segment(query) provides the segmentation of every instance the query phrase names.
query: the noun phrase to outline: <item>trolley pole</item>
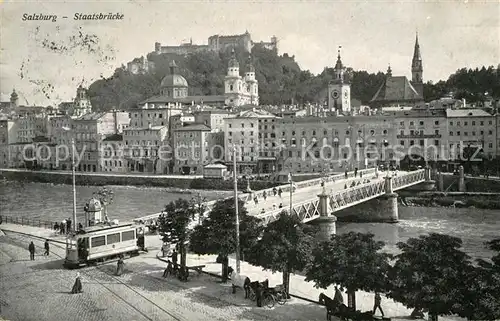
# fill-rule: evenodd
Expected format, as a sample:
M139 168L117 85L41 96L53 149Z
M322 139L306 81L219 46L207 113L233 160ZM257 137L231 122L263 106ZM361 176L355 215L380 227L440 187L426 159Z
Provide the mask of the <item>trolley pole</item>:
M72 179L73 199L73 225L72 223L73 231L76 232L77 230L77 226L76 205L76 184L75 163L75 141L74 136L71 141L72 145Z
M238 198L238 187L236 164L236 146L237 145L233 144L233 168L234 190L235 209L236 235L236 271L239 275L240 273L240 238L239 221Z
M289 175L290 191L290 205L289 214L292 215L293 206L292 202L293 188L293 183L291 171Z

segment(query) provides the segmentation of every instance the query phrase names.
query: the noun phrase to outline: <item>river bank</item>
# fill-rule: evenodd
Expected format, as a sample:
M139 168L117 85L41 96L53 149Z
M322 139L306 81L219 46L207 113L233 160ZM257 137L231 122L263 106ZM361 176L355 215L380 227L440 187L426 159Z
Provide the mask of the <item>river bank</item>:
M200 176L160 175L122 174L100 173L87 173L77 172L75 182L79 186L106 186L110 185L123 186L158 187L171 188L174 193L190 190L210 190L229 191L234 188L232 181L219 179L206 179ZM41 183L48 183L70 185L72 184L72 175L71 171L40 171L9 169L0 169L0 180ZM272 181L258 180L250 180L250 186L252 190L258 190L270 188L280 184ZM248 184L246 180L238 180L238 186L240 190L246 189Z
M473 208L495 210L500 210L500 193L491 193L455 192L425 192L413 193L402 191L398 192L400 204L403 206L426 207L443 207L466 208Z

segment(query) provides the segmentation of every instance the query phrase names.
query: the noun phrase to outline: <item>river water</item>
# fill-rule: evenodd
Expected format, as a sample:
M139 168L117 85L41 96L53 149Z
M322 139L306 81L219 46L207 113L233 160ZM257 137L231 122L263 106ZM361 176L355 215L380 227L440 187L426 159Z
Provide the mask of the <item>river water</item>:
M343 233L351 231L373 233L377 239L386 242L388 250L393 253L396 249L396 243L407 239L431 232L446 234L462 238L464 245L464 251L475 258L487 258L492 255L484 246L484 242L500 236L500 211L473 209L414 207L405 207L399 206L399 223L395 224L371 223L347 223L337 222L337 233ZM72 216L72 186L35 183L0 181L0 214L8 216L27 217L51 221L59 221ZM114 203L108 207L109 219L128 220L146 215L160 212L167 203L178 198L185 198L189 199L196 195L172 193L163 188L152 188L112 186L114 194ZM77 186L77 215L81 220L84 214L83 209L84 204L98 188L87 186ZM204 191L201 196L209 200L220 198L227 196L229 192L212 192Z

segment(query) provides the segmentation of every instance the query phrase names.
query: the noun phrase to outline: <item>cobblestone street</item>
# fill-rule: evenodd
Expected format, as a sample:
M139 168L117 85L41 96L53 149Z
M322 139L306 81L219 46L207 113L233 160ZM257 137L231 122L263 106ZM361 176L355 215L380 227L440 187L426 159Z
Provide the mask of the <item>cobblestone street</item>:
M1 315L4 319L28 321L33 320L83 320L87 321L98 320L324 320L324 308L317 305L296 299L282 306L276 305L273 309L256 307L254 302L245 299L242 289L232 295L230 284L220 284L218 278L202 275L193 275L189 283L182 283L175 279L165 279L161 278L164 264L156 259L157 251L153 250L146 254L125 261L125 274L120 277L114 277L115 263L77 270L83 275L83 294L70 294L77 271L62 268L64 249L57 244L51 245L51 256L41 256L43 244L41 240L33 241L37 247L36 261L30 261L27 247L31 239L25 236L8 233L0 238L0 295Z

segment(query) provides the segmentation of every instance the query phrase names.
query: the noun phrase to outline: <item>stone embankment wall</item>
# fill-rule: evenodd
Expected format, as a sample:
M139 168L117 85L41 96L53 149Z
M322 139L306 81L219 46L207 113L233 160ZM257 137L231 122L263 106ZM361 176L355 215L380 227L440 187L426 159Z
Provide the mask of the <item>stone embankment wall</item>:
M500 193L500 180L496 179L486 179L482 177L475 177L465 176L465 186L466 192L481 192L496 193ZM458 185L459 175L443 175L443 185L445 191L452 192L458 191Z
M184 189L223 190L232 190L233 186L232 181L226 181L218 179L214 179L192 178L188 177L184 178L176 176L172 177L164 176L153 176L119 175L115 176L101 175L97 173L88 174L84 173L76 173L76 185L83 185L99 186L112 185L144 186L165 187ZM60 184L72 184L72 176L71 172L62 172L32 171L28 170L24 171L2 171L0 168L0 179L20 181ZM279 184L269 181L250 181L250 185L253 190L258 190L272 187ZM242 180L238 182L238 188L242 190L247 188L247 182Z

